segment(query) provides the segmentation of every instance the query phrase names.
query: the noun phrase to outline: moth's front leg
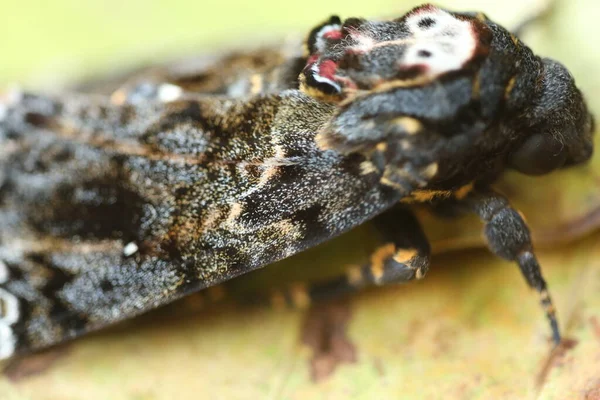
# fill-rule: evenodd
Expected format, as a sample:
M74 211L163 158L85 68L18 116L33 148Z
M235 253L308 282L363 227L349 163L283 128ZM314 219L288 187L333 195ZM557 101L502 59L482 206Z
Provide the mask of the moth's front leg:
M438 165L432 152L424 151L415 152L414 147L427 148L425 142L429 141L435 134L426 130L418 118L406 116L397 117L381 116L366 116L359 112L355 115L353 111L350 116L342 115L332 121L328 127L316 137L317 145L323 149L333 149L342 153L361 152L367 159L360 165L363 175L374 173L379 175L380 183L395 190L402 196L406 196L415 190L426 186L438 171ZM414 154L420 154L415 159Z
M336 113L316 137L316 143L322 149L331 149L343 154L358 153L364 154L369 162L362 165L364 171L375 170L381 174L381 183L395 189L402 195L409 195L413 190L426 187L431 181L451 172L440 170L442 156L452 160L464 157L462 153L472 148L472 143L489 124L485 116L470 111L469 105L476 94L477 81L470 77L465 77L443 85L405 87L399 82L367 94L357 94L350 100L340 104ZM446 170L454 167L446 165Z
M536 3L536 7L527 15L526 15L513 27L512 32L517 38L522 38L524 34L530 28L536 25L541 23L549 17L552 17L552 15L556 10L556 0L544 0Z
M493 253L500 257L517 263L529 286L536 290L540 294L541 302L551 326L553 341L557 344L561 342L561 337L552 301L539 264L534 252L529 230L520 213L510 206L507 200L499 194L488 189L472 192L462 200L461 204L477 214L485 223L484 233L488 246Z
M316 302L330 299L354 292L369 286L409 282L415 279L422 279L429 269L430 257L430 245L418 221L411 211L405 208L398 207L390 210L375 218L373 222L382 237L384 243L373 252L368 263L349 267L345 274L331 280L314 284L306 288L301 285L293 285L282 292L276 292L272 299L274 305L286 304L297 307L307 306L311 302Z

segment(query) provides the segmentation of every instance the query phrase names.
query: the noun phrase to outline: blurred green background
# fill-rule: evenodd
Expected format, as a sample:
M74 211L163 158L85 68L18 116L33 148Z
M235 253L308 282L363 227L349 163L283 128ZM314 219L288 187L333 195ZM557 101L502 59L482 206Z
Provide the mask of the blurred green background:
M342 16L399 16L420 2L403 0L372 0L368 1L328 0L279 1L271 0L232 0L210 1L175 0L23 0L2 0L0 20L0 86L16 83L38 88L56 87L82 77L93 77L104 71L112 71L181 55L219 50L225 47L254 47L272 42L289 34L302 34L331 14L338 14ZM528 17L542 4L543 0L499 1L451 0L437 3L456 9L482 10L495 19L509 26ZM600 53L592 40L583 40L582 36L577 47L563 47L561 57L576 73L582 70L581 65L595 61L597 66ZM594 13L581 4L588 3L593 11L596 7L594 0L562 1L557 8L561 19L575 20L583 26L595 25ZM553 21L540 33L545 39L541 41L533 32L529 41L542 46L545 53L550 55L557 42L577 40L563 32L571 27ZM554 46L543 46L550 42Z

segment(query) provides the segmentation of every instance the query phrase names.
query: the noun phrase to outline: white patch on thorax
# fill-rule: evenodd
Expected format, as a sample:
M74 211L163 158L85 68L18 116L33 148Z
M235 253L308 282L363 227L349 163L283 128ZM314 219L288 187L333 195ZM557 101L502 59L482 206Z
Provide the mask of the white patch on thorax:
M477 46L477 38L471 22L458 19L443 10L437 9L419 11L406 19L407 26L414 40L408 47L400 62L401 67L408 67L422 65L426 67L425 75L433 77L449 71L459 69L474 56ZM419 27L419 22L427 21Z

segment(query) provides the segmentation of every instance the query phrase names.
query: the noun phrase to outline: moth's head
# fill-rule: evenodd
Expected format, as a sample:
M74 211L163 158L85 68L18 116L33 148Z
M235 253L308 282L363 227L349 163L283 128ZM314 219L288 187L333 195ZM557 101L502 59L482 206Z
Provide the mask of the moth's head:
M538 99L526 115L524 126L520 127L522 138L518 140L508 154L508 164L511 168L528 175L542 175L563 167L580 164L586 161L591 157L593 150L593 135L595 127L594 119L587 106L585 101L572 76L562 64L550 59L543 59L539 85Z
M518 39L480 13L455 13L429 5L416 8L400 18L388 21L375 21L353 18L342 21L335 16L312 30L307 41L307 63L300 76L300 89L310 96L337 105L337 113L315 138L320 149L332 149L344 154L358 152L372 155L381 143L386 145L386 163L401 165L408 159L415 163L439 161L438 181L452 181L455 174L462 174L466 162L475 173L480 170L482 176L494 176L507 167L531 175L540 175L562 167L582 163L591 157L594 122L581 93L566 68L558 62L537 57Z
M388 21L374 21L357 18L350 18L343 21L335 16L312 30L306 42L307 63L300 76L301 88L304 92L319 99L334 102L345 100L358 92L377 90L393 82L403 82L407 85L417 85L432 81L443 74L476 66L487 54L492 38L491 30L483 21L484 17L475 15L454 13L429 5L425 5L417 8L400 18Z

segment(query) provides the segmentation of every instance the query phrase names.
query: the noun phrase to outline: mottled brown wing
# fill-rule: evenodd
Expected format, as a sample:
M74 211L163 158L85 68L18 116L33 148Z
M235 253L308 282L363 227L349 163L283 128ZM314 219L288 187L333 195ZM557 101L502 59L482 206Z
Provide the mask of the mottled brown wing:
M244 102L210 97L185 98L168 103L146 102L140 105L113 105L106 97L72 96L53 98L26 95L13 99L0 120L0 297L4 314L0 319L0 357L44 347L152 309L184 295L218 283L306 249L358 225L398 201L399 194L379 184L378 171L361 169L362 156L318 150L313 140L316 133L331 116L335 107L320 103L294 90L275 96L255 97Z

